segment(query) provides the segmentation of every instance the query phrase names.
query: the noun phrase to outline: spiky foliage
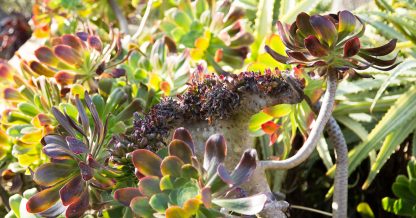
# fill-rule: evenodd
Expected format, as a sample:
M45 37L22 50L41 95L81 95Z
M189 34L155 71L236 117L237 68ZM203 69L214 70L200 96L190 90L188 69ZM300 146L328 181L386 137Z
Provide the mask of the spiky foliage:
M375 48L361 48L361 44L359 39L364 33L365 29L365 25L362 20L348 11L341 11L337 14L322 15L315 15L311 16L305 13L300 13L297 17L295 22L290 25L277 23L278 30L283 42L287 48L286 53L288 57L282 55L275 52L266 46L267 52L280 62L290 64L298 64L303 67L310 68L321 76L325 76L328 72L328 67L333 68L338 74L338 78L342 78L346 74L358 75L354 70L363 70L372 67L381 70L387 71L397 66L396 57L388 60L378 58L392 53L395 48L397 40L395 38L385 45Z
M227 154L227 147L224 137L218 134L211 136L206 143L203 163L201 164L195 156L192 138L188 131L183 128L177 128L174 133L173 138L168 147L168 155L162 158L156 154L144 149L138 149L132 153L132 161L139 175L138 187L123 188L116 191L113 196L125 206L129 206L136 215L144 217L164 216L168 218L181 217L219 217L225 214L242 215L253 215L261 211L267 198L264 194L258 194L247 198L238 187L248 180L256 167L256 152L253 148L244 152L239 163L230 174L223 165Z
M79 32L74 35L67 34L57 38L53 38L50 43L52 47L42 46L35 51L35 55L38 61L34 60L28 62L22 59L25 70L34 75L43 75L47 77L53 77L61 86L66 87L71 84L76 83L88 85L91 90L98 90L98 79L109 77L117 78L125 75L124 70L115 67L120 63L122 55L122 51L119 33L114 32L110 32L110 41L104 44L99 36L91 33L83 32Z
M88 95L86 92L84 96L86 106L92 118L92 123L88 116L83 104L77 95L75 102L78 112L79 124L65 112L63 113L53 106L52 112L59 123L59 128L62 128L62 133L49 135L45 136L42 140L43 148L43 152L51 159L51 163L47 163L40 166L33 175L33 180L45 189L31 197L26 206L29 213L41 213L50 212L49 216L54 216L58 215L64 211L66 206L66 217L80 217L90 206L90 196L92 192L94 197L99 203L100 199L99 191L113 188L116 182L114 178L120 176L122 173L110 167L105 164L106 157L104 149L110 137L107 136L107 128L108 122L102 122L95 105Z
M245 31L245 21L244 17L245 13L244 9L228 0L216 2L216 1L209 2L202 0L192 1L179 1L177 6L166 11L166 15L161 25L161 29L173 39L186 47L191 48L190 53L191 57L196 60L205 60L211 66L213 66L218 73L225 73L222 67L229 66L235 69L243 68L242 67L249 50L248 46L254 41L253 36L249 33Z
M150 150L156 151L167 144L165 140L168 135L169 131L185 122L196 122L201 121L212 122L216 120L226 119L230 118L233 114L241 105L241 101L244 95L254 94L261 98L266 99L277 95L281 93L291 93L290 85L284 81L285 73L279 71L273 72L269 71L264 74L249 72L245 72L238 75L225 76L207 75L202 71L198 71L194 75L187 91L175 99L171 98L166 98L152 108L149 113L143 116L138 116L134 122L134 130L127 136L116 141L115 146L110 149L112 159L117 162L126 162L126 154L140 148L146 148Z

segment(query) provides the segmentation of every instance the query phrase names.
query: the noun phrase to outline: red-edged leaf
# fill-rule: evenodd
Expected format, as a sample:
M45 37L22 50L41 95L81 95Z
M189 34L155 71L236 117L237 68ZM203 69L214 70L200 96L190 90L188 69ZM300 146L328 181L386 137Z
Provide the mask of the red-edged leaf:
M59 182L64 180L76 170L73 165L66 164L60 163L46 163L37 168L37 169L33 177L33 180L38 184L42 186L48 187L56 184Z
M149 203L149 199L146 197L142 197L141 196L133 198L130 204L130 207L134 213L140 217L153 217L153 213L157 212L153 210Z
M100 39L96 36L92 35L93 36L88 36L87 43L88 41L89 46L100 52L102 51L102 44Z
M138 189L139 189L141 194L146 196L150 197L155 194L161 192L160 187L160 180L158 177L154 176L145 176L147 177L143 177L139 182Z
M184 164L184 162L179 158L175 156L169 156L165 158L164 158L161 164L160 168L163 176L170 175L176 177L180 177L181 175L181 169Z
M56 66L57 65L59 61L56 57L51 49L45 46L42 46L37 49L36 49L34 53L37 59L41 62L52 66Z
M345 10L340 12L339 12L338 16L339 20L338 27L338 31L340 35L340 38L343 38L351 33L355 30L357 21L356 17L350 12Z
M93 172L92 168L88 166L85 162L80 161L78 165L79 166L81 175L83 180L85 181L89 181L93 176Z
M53 77L55 74L55 72L38 62L36 61L30 61L29 64L29 68L35 73L39 75L43 75L47 77Z
M76 176L64 186L59 190L60 197L62 202L64 206L67 206L80 199L81 195L84 191L85 183L82 179L81 176Z
M79 38L73 35L69 34L66 34L61 37L62 43L63 44L67 45L79 52L83 49L83 47L82 43Z
M272 49L267 45L265 46L265 50L271 57L272 55L272 58L281 63L282 63L286 64L289 60L289 58L285 56L279 54Z
M132 154L132 161L137 170L142 174L146 176L157 176L161 177L162 175L160 170L160 166L162 161L161 158L154 153L148 150L144 149L136 149Z
M45 189L31 197L26 204L26 210L30 213L37 213L42 212L52 207L60 198L59 193L58 191L61 186L53 186L53 187L46 189Z
M262 124L261 127L262 129L265 133L270 135L276 132L279 127L279 125L272 121L268 121L268 122Z
M193 153L191 149L188 144L183 141L178 139L173 139L175 140L172 140L168 147L168 149L169 155L178 157L179 158L185 163L191 163L192 159Z
M360 41L358 37L355 37L351 39L347 40L344 46L344 57L351 57L355 55L359 52L360 48Z
M55 144L51 143L53 144L48 144L44 146L42 150L44 154L45 154L51 158L58 160L60 160L73 159L74 157L72 152L66 148L61 146L62 145Z
M193 142L192 137L188 130L182 127L176 129L173 135L173 139L178 139L183 141L188 144L188 145L191 149L192 150L192 154L194 154L194 147L195 147Z
M71 204L69 206L67 209L65 214L67 218L75 218L82 217L82 216L89 207L89 197L88 190L84 190L79 199Z
M82 62L81 57L77 54L76 50L69 46L65 45L58 45L54 47L54 54L62 61L70 65L78 65Z
M305 46L308 50L310 54L316 57L321 57L327 55L328 53L327 49L321 44L318 38L312 35L311 35L306 38L305 37L304 44Z
M140 196L141 196L141 193L139 189L137 188L132 187L129 187L125 188L117 189L114 193L114 199L115 199L121 203L126 206L129 206L133 198Z
M363 51L373 56L383 56L388 54L394 51L395 47L396 47L397 39L393 39L386 44L385 45L373 48L364 48L360 50Z
M277 141L279 134L280 133L276 132L272 134L269 136L269 142L270 140L269 145L271 146L272 145Z
M314 15L310 17L310 22L313 28L318 36L322 42L326 43L329 46L331 46L337 42L338 34L337 30L334 24L327 18L323 16L318 15Z
M64 86L71 84L75 81L75 75L66 71L60 71L54 75L54 77L57 83Z
M66 141L71 151L76 154L87 153L89 152L88 146L84 143L76 138L71 136L67 136L69 137L66 137Z
M307 13L303 12L299 14L298 15L296 19L296 24L298 28L305 37L309 36L310 35L315 35L315 32L310 22L310 17Z

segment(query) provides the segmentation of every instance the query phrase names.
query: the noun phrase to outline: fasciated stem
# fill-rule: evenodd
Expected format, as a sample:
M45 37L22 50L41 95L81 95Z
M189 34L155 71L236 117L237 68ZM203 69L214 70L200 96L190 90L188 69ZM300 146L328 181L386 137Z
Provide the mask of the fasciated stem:
M274 161L268 160L260 161L260 167L264 169L274 169L287 170L295 167L299 165L305 161L311 154L315 149L318 142L326 124L330 118L333 109L337 84L337 74L335 70L328 68L327 88L323 100L322 106L313 128L310 133L308 138L305 143L302 147L296 154L289 158L284 160Z

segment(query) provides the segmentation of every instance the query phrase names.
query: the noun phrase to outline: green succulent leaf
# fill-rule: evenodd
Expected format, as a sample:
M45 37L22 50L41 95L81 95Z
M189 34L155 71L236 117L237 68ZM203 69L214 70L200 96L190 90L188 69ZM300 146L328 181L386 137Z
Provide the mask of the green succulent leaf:
M267 196L263 194L260 194L256 195L244 198L232 199L213 199L212 202L217 205L219 206L238 213L246 215L254 215L258 213L262 210L267 199Z
M130 204L130 207L135 214L142 217L148 218L153 217L153 213L155 212L152 208L149 203L149 199L146 197L142 197L141 196L133 198Z
M160 213L164 213L168 207L169 199L168 195L165 193L157 193L150 198L149 203L152 208L156 211Z
M160 166L162 161L161 158L152 152L148 150L142 149L138 149L132 153L132 161L137 170L142 174L146 176L157 176L161 177L162 175L160 170Z

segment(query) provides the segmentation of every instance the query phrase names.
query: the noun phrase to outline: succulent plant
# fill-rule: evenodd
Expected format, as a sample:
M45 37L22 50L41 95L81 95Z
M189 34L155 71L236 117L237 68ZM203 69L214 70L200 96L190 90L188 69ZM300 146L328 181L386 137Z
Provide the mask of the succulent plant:
M33 175L33 180L44 189L30 198L26 205L28 212L33 213L42 213L49 212L51 216L57 216L65 210L66 217L80 217L90 206L90 196L100 202L99 191L112 189L115 185L115 177L122 175L121 171L117 170L106 165L105 147L110 137L107 137L107 128L108 122L102 122L95 105L87 93L84 96L86 106L92 118L91 122L83 105L77 95L75 101L78 112L79 124L65 112L61 112L53 106L52 111L62 130L62 134L51 134L42 138L43 152L51 159L51 163L44 164L37 168Z
M14 12L7 16L0 18L0 58L10 59L14 55L15 51L31 37L32 32L30 27L25 17L21 14Z
M219 73L225 72L221 67L228 66L234 69L241 69L249 50L249 46L254 40L252 35L245 31L244 9L229 1L209 2L203 0L191 1L184 0L179 2L177 6L166 11L165 17L160 28L178 44L183 45L187 48L191 48L190 55L194 60L204 60Z
M416 215L416 207L415 209L416 201L416 190L415 186L416 182L416 160L409 160L407 167L407 172L408 176L402 175L397 176L395 181L392 186L392 190L394 194L397 198L386 197L382 199L383 209L387 211L395 214L400 216L413 217Z
M348 11L341 11L336 14L322 15L315 15L311 16L306 13L300 13L297 17L295 22L290 25L277 22L278 31L286 48L287 57L275 52L266 45L267 52L279 62L290 64L297 64L306 68L311 68L321 76L326 76L329 67L334 69L338 74L338 78L343 78L344 74L360 75L354 70L363 70L372 67L381 70L389 70L397 66L396 57L388 60L378 58L392 53L395 48L397 40L394 39L382 46L374 48L361 48L360 38L364 33L365 29L365 25L362 20Z
M114 145L110 149L111 155L111 159L119 163L128 163L128 153L140 148L156 151L167 145L166 139L170 131L186 122L198 122L202 121L207 123L230 118L239 107L246 107L242 101L244 95L252 95L262 99L266 102L276 96L280 96L279 100L289 103L298 101L300 99L292 98L288 99L288 95L282 96L281 93L290 93L291 90L288 84L284 82L285 72L278 71L274 72L270 71L264 74L249 72L244 72L237 75L223 76L219 76L212 74L206 74L203 69L200 69L191 76L191 81L187 91L175 98L168 97L161 100L161 102L153 106L148 113L136 116L133 130L126 132L126 137L121 137L114 140ZM253 104L245 110L251 110L255 113L262 109L260 107L256 108L251 108ZM275 104L280 102L276 101Z
M124 205L129 206L135 215L142 217L165 217L169 218L180 217L223 217L227 214L240 215L253 215L261 211L267 198L264 194L260 194L248 197L244 193L239 187L251 176L256 167L256 150L250 149L245 151L235 169L230 174L224 165L227 153L227 147L224 137L219 134L212 135L206 142L205 147L204 159L202 165L194 154L194 146L191 135L185 128L177 128L173 134L173 138L168 147L168 155L164 157L145 149L138 149L132 153L132 162L136 168L139 180L138 187L131 187L119 189L114 193L114 198Z
M28 62L22 59L23 68L34 76L39 75L43 75L47 77L54 77L57 82L63 87L76 83L88 85L91 90L98 90L98 78L117 78L125 75L124 69L116 68L117 64L122 62L122 51L119 33L113 32L110 33L110 41L107 43L103 43L99 36L85 32L79 32L74 35L70 34L66 34L60 37L51 39L51 47L45 46L41 46L35 51L35 55L38 61L34 60Z

